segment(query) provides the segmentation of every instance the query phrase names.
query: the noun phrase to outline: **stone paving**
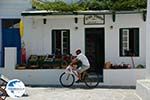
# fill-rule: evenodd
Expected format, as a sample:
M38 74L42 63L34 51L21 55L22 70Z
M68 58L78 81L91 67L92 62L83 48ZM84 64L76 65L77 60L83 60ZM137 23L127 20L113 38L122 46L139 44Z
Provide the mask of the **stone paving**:
M135 90L136 89L123 89L103 88L99 87L94 89L89 89L85 87L80 87L76 86L71 88L55 87L28 87L27 86L26 91L28 95L29 96L24 96L18 99L14 99L9 97L5 100L142 100L136 95Z

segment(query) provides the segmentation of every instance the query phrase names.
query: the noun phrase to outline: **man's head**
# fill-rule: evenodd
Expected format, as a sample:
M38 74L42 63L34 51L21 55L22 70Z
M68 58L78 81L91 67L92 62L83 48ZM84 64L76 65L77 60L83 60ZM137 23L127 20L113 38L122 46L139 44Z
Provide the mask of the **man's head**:
M80 54L81 53L81 49L77 49L76 51L76 55Z

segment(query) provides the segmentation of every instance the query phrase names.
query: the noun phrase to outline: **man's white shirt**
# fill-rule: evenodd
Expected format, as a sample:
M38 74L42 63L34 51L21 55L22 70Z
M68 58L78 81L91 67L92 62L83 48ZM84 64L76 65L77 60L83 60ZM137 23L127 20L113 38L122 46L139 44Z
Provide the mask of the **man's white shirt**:
M90 66L90 64L86 56L81 53L78 55L77 54L77 59L81 61L83 65L88 66Z

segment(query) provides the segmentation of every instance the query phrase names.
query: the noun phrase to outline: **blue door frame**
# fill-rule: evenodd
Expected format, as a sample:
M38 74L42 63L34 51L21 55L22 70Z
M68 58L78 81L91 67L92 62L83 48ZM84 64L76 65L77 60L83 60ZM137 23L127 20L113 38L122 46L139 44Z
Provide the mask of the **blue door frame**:
M4 66L4 56L5 56L4 52L4 48L7 47L16 47L17 49L17 64L20 64L21 62L21 40L20 35L19 28L11 28L13 29L10 28L6 29L8 28L3 28L2 31L2 66Z

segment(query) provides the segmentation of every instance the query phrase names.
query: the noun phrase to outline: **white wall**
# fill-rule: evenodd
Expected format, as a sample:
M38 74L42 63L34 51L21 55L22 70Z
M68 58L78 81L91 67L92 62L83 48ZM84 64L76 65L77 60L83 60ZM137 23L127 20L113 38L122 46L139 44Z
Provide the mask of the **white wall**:
M47 18L47 24L43 24L43 19L39 18L26 18L24 19L25 29L25 34L23 38L23 41L24 39L27 50L27 55L29 56L31 54L51 54L52 41L51 38L51 33L53 29L69 29L70 31L70 45L71 53L73 54L76 48L80 48L79 47L84 51L84 28L80 27L83 26L82 21L84 19L80 18L79 19L78 24L80 24L80 25L76 31L75 27L77 26L74 22L74 17L67 17L67 16L62 18L58 17L53 17L56 19L50 18L52 17Z
M104 85L117 86L134 86L136 85L136 81L140 79L144 79L145 77L145 75L146 69L107 69L105 70L104 71L104 75L103 80L104 78Z
M110 61L114 64L119 64L117 63L125 62L132 65L131 57L119 57L119 28L138 28L140 29L139 36L140 34L139 38L140 42L139 46L140 48L140 54L139 52L140 56L139 57L135 57L133 58L135 62L135 65L142 64L146 65L144 64L146 63L145 60L146 60L145 56L147 55L145 55L146 49L145 51L146 45L146 24L143 20L142 18L142 14L120 14L116 15L116 21L114 22L112 22L112 17L111 15L107 16L106 16L105 33L105 61ZM113 29L110 29L110 26L113 26Z
M85 44L84 46L85 37L84 39L85 33L84 31L86 27L87 28L104 27L105 29L105 62L110 61L114 64L118 64L122 62L124 62L132 65L131 57L120 57L119 54L119 29L122 28L131 28L138 27L140 30L140 51L140 56L138 57L134 57L135 65L141 64L145 65L145 57L146 37L145 32L146 34L146 27L145 29L146 24L143 20L142 18L142 14L120 14L116 15L116 21L112 23L112 16L110 15L106 15L105 18L105 24L103 25L84 25L83 18L85 16L78 16L79 18L79 23L75 24L74 21L74 17L76 16L48 16L47 19L47 24L43 24L43 17L38 16L34 17L24 17L25 29L25 35L24 39L26 43L27 49L27 55L34 54L51 54L51 31L54 29L70 29L70 44L71 52L73 55L75 49L80 47L84 52L85 48ZM76 30L75 28L77 25L78 29ZM110 26L114 26L111 30Z
M31 8L31 0L0 0L0 14L1 18L21 18L21 12L30 8Z
M5 69L1 69L0 73L1 71L1 75L2 74L6 77L11 80L12 79L18 79L22 81L27 85L46 85L44 86L49 85L60 85L59 78L60 76L63 71L64 70L54 69L41 69L35 70L31 69L25 70L8 70L6 67Z
M9 79L18 79L22 81L27 85L50 85L48 86L55 85L60 85L59 79L60 75L65 71L62 69L37 69L33 70L33 69L20 70L16 70L12 68L8 67L3 68L5 69L0 69L0 73L4 75ZM109 69L111 70L106 69L108 70L104 70L104 76L103 78L104 82L103 82L98 85L115 86L135 86L138 79L144 79L145 77L145 69L123 69L117 70Z

